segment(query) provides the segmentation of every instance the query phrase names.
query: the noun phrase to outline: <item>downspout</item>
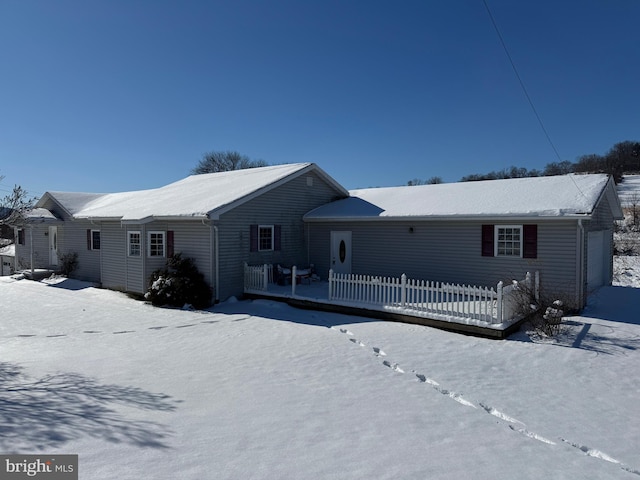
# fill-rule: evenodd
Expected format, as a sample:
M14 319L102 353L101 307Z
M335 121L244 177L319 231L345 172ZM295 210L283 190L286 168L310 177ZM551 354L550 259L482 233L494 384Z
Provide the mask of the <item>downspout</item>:
M220 299L219 298L219 231L217 226L213 224L212 235L214 236L213 243L214 247L215 267L215 274L214 297L214 303L218 303Z
M31 275L31 279L34 279L34 262L33 241L33 225L30 225L30 259Z
M584 285L585 281L584 268L584 227L581 219L578 219L577 239L576 258L577 279L578 281L576 287L576 304L582 310L584 299Z
M311 265L310 258L310 241L311 237L310 232L310 226L311 226L308 222L306 225L306 234L307 254L307 265Z
M146 236L146 224L140 224L141 238L142 261L141 263L142 273L142 289L144 293L149 287L149 279L146 275L146 268L148 249L148 240Z
M125 255L124 260L125 266L124 277L125 291L129 291L128 280L129 276L128 271L129 273L128 257L129 259L129 242L128 231L125 226L121 218L121 230L124 229L125 249Z

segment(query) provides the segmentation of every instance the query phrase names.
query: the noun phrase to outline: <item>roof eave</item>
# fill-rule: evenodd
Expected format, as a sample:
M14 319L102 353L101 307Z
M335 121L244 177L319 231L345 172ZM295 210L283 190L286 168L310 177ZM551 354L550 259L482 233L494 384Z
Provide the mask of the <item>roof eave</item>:
M196 214L192 215L153 215L137 219L126 218L122 218L121 221L122 224L146 224L158 221L196 221L203 222L209 220L209 217L205 214Z
M593 216L589 213L577 213L575 214L549 215L444 215L412 216L393 216L359 217L355 216L347 217L327 217L321 218L303 217L304 221L310 223L343 222L379 222L402 221L408 222L415 221L510 221L508 222L518 221L523 222L536 220L553 221L589 219Z

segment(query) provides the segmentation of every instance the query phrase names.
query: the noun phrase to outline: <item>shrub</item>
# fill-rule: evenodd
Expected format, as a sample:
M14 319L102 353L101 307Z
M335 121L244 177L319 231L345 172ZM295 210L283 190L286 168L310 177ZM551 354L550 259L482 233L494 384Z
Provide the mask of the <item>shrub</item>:
M576 310L569 306L571 304L557 298L563 295L553 295L555 296L544 295L536 305L537 309L533 312L529 318L529 323L534 334L540 337L553 337L557 336L563 332L563 315L572 313Z
M169 258L165 267L157 270L151 274L148 290L144 297L154 305L161 306L167 305L177 307L181 307L188 304L196 308L205 308L211 305L211 289L191 258L184 258L178 253Z
M537 322L534 326L538 332L550 337L557 335L560 331L562 319L564 312L561 308L564 303L560 300L555 300L552 304L546 308L541 320Z
M78 255L75 251L70 253L63 254L60 258L60 273L68 277L71 273L77 269L78 265Z

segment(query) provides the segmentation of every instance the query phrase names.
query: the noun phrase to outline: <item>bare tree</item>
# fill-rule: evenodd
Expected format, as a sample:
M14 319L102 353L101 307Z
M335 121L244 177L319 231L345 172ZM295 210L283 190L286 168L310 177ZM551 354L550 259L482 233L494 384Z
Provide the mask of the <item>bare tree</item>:
M418 179L420 178L415 178L407 182L407 186L415 186L431 184L439 184L444 183L443 179L441 177L437 176L433 176L426 180Z
M34 197L29 197L27 192L21 186L15 185L11 194L6 196L0 200L0 224L13 226L24 224L26 212L32 209L34 204L37 199Z
M566 161L548 163L545 167L543 175L548 176L563 175L571 173L574 171L572 162L564 160Z
M268 163L263 160L253 160L246 156L234 151L213 151L205 153L196 167L192 171L193 174L200 174L221 172L260 167L268 166Z

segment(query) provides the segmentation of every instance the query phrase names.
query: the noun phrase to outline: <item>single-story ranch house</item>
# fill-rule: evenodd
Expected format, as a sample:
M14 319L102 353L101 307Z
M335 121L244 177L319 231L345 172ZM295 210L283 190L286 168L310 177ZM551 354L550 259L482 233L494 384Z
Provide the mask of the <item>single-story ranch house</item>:
M104 287L135 293L144 293L148 287L148 279L153 271L164 266L168 256L180 252L185 257L193 258L214 292L214 301L243 294L243 262L264 263L302 264L308 262L303 216L307 212L334 199L348 197L348 192L315 164L293 164L211 174L195 175L157 189L110 194L46 192L37 204L38 218L17 230L16 260L20 268L30 268L31 246L33 246L34 268L59 269L62 255L74 252L78 254L78 266L72 277L99 283Z
M527 271L539 271L542 286L560 290L577 307L583 307L589 289L612 282L612 244L614 220L623 218L613 181L605 175L574 175L348 191L315 164L302 163L192 176L157 189L109 194L45 192L26 224L16 227L16 268L59 268L62 256L74 252L79 256L74 277L99 283L104 287L135 293L145 293L151 272L163 266L168 256L177 253L193 258L214 292L214 301L244 294L243 264L313 265L317 275L326 280L330 268L337 272L396 276L403 273L413 278L480 285L495 285L497 281L522 278Z
M410 278L491 287L499 281L507 282L524 277L526 272L539 272L542 285L546 291L562 296L563 301L576 308L584 306L587 293L596 287L612 283L613 220L623 219L623 214L612 179L603 174L590 175L572 175L367 189L350 191L350 197L321 206L305 215L313 261L320 273L329 270L396 277L404 273Z

